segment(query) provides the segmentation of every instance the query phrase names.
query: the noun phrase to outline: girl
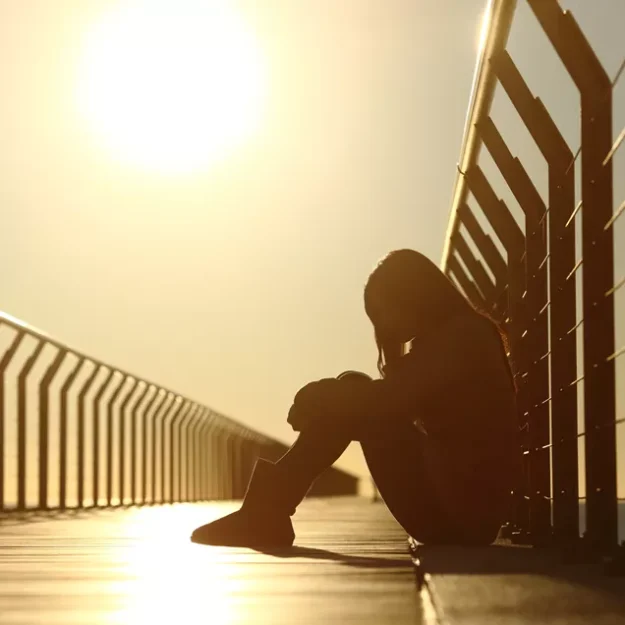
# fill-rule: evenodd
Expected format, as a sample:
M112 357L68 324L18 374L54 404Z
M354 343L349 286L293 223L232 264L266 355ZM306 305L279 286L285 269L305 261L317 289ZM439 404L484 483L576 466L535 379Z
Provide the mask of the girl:
M511 490L520 466L520 450L517 444L515 389L501 334L490 319L476 311L434 264L416 250L396 250L381 261L370 276L364 291L365 310L373 325L379 354L378 367L382 378L375 380L355 371L308 384L297 393L287 419L299 436L288 452L275 464L259 459L240 510L194 531L191 540L206 544L257 547L287 547L293 544L294 534L290 518L317 476L339 458L351 441L360 442L370 473L386 505L407 533L422 543L489 544L495 539L507 513Z

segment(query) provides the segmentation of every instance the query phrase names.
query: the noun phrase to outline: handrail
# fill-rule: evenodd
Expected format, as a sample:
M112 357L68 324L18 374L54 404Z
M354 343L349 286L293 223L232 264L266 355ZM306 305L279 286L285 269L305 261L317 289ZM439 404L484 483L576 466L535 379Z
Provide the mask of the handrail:
M40 339L62 351L70 352L82 357L86 360L92 362L97 366L116 371L124 376L141 381L149 386L153 386L162 390L167 393L180 394L165 386L111 364L107 362L94 357L83 354L78 350L55 338L43 331L5 312L0 311L0 326L4 324L13 328ZM248 432L247 428L235 420L220 413L219 416L223 423L232 426L233 431ZM280 444L277 440L272 442Z
M464 173L477 162L481 145L477 131L478 125L489 112L497 82L490 65L490 60L496 52L505 48L508 38L516 6L518 0L489 0L484 15L485 22L482 27L487 29L487 34L479 52L463 134L459 161L453 190L448 227L445 238L441 267L446 268L450 253L451 240L456 230L458 218L458 210L466 198L467 188Z
M286 452L287 446L166 387L84 354L13 316L0 312L0 331L11 332L11 340L0 358L0 459L9 448L17 458L16 490L18 495L13 505L7 505L8 480L5 463L0 461L0 511L85 507L85 502L92 501L91 507L242 497L256 458L260 456L272 460ZM356 494L358 479L333 467L311 490L312 495ZM53 392L58 406L58 471L56 479L58 501L50 496L51 474L50 432L55 430L50 409ZM57 351L37 381L37 397L28 394L28 381L46 346L51 346ZM36 472L29 453L31 402L37 406L38 444L38 466ZM9 376L11 366L25 350L23 340L28 335L37 341L15 373ZM7 412L6 392L8 381L12 381L17 389L15 413ZM28 500L27 492L32 479L37 481L38 501ZM75 472L67 466L70 441L75 449ZM68 504L69 483L75 484L76 504ZM7 423L15 421L15 437L7 438ZM68 424L74 422L76 437L69 441ZM87 480L87 459L90 452L92 473ZM73 388L76 394L70 402L69 394Z

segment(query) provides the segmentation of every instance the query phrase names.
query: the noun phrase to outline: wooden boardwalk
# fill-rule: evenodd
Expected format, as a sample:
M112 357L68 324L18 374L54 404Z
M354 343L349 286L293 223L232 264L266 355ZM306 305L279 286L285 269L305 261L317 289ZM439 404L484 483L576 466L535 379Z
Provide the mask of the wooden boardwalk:
M306 500L295 517L297 544L291 552L271 555L244 549L229 549L193 545L187 538L193 528L238 507L233 503L193 504L84 513L79 516L31 517L28 522L5 519L0 523L0 624L5 625L107 625L111 624L160 625L306 624L311 623L420 624L420 600L405 535L383 506L356 497L325 500Z
M382 504L358 498L307 499L295 515L296 545L292 550L271 554L244 549L229 549L194 545L187 539L192 529L237 507L237 503L187 504L159 507L100 511L42 517L0 519L0 625L163 625L323 624L354 623L361 625L523 625L540 623L578 625L625 625L625 578L611 578L602 573L600 565L565 562L546 551L504 544L479 549L415 546L420 565L416 570L412 563L405 535ZM420 589L417 579L426 574Z

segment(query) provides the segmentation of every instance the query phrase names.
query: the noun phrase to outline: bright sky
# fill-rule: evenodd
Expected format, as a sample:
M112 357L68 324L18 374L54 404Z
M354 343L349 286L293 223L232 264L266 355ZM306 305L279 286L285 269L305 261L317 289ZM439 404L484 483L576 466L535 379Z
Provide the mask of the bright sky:
M136 3L99 0L28 0L0 3L0 153L2 225L0 232L0 308L91 354L173 388L259 430L288 442L295 437L284 421L294 393L306 382L354 368L375 374L376 350L362 304L362 287L375 262L392 248L412 247L439 261L475 60L483 0L292 0L247 0L207 21L196 0L176 0L173 19L167 2L152 0L154 18L146 23ZM339 464L361 473L365 465L354 447ZM623 12L618 0L602 0L614 13ZM165 39L176 54L162 54ZM143 23L143 39L133 35ZM178 132L171 131L172 110Z

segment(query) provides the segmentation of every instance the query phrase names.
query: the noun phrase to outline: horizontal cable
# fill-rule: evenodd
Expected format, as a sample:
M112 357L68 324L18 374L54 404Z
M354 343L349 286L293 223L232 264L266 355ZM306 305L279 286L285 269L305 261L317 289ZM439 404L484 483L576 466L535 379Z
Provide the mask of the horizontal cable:
M608 297L612 295L618 291L624 284L625 286L625 276L604 294L606 295L604 296Z
M625 345L606 358L605 363L614 360L625 353ZM561 392L566 388L570 388L575 386L585 379L585 375L583 374L570 383L566 384L558 390ZM543 405L552 401L553 397L550 397L532 406L523 416L529 416L533 410ZM541 360L547 357L552 351L549 351L538 360L533 362L532 365L536 365ZM527 372L520 377L524 377L528 375ZM599 365L595 365L594 368Z
M578 439L589 436L598 431L605 428L615 426L622 423L625 423L625 418L619 418L604 424L595 426L590 432L582 432L577 434L575 438ZM539 451L543 451L552 448L557 445L563 444L572 439L562 439L556 443L552 443L530 449L523 450L523 455L528 455Z
M585 379L585 375L581 375L570 383L567 385L570 387L577 385L580 382Z
M534 320L534 321L538 320L536 319L541 316L551 305L551 300L548 300L545 305L541 308L537 315L537 316Z
M571 162L565 171L565 175L569 173L570 170L574 165L581 153L582 149L581 145L576 152Z
M625 210L625 201L623 201L623 202L618 208L615 212L615 213L611 218L606 224L604 227L604 230L608 230L609 228L613 226L613 225L619 217Z
M625 127L621 132L615 143L606 157L603 162L603 167L609 162L625 137ZM625 57L620 65L611 82L612 89L610 90L609 94L610 98L612 95L614 86L616 85L622 75L625 68Z
M625 345L623 346L617 350L607 358L607 362L614 360L615 360L620 356L624 354L625 354Z
M621 76L625 70L625 58L624 58L619 67L614 77L611 82L612 86L614 87L619 80Z
M541 262L538 267L538 270L542 270L542 269L547 262L550 257L550 253L548 253Z
M569 218L565 224L565 228L568 228L575 218L575 217L582 207L583 204L582 200L580 200Z
M625 138L625 126L617 138L612 147L606 156L602 164L604 167L610 161L618 149Z
M588 497L584 496L578 496L575 498L579 501L586 501ZM617 500L620 504L620 502L625 501L625 499L618 497L617 496ZM545 497L545 498L550 500L551 501L555 501L555 497ZM561 492L564 494L565 490Z
M577 271L581 266L583 263L583 258L579 260L571 271L567 276L565 279L565 282L569 280Z
M584 319L582 317L579 322L574 325L571 329L566 332L566 335L569 335L574 332L584 323ZM563 337L561 337L561 338L557 340L562 340Z
M550 211L550 207L546 205L544 213L538 222L538 226L542 226L542 225L545 221Z

